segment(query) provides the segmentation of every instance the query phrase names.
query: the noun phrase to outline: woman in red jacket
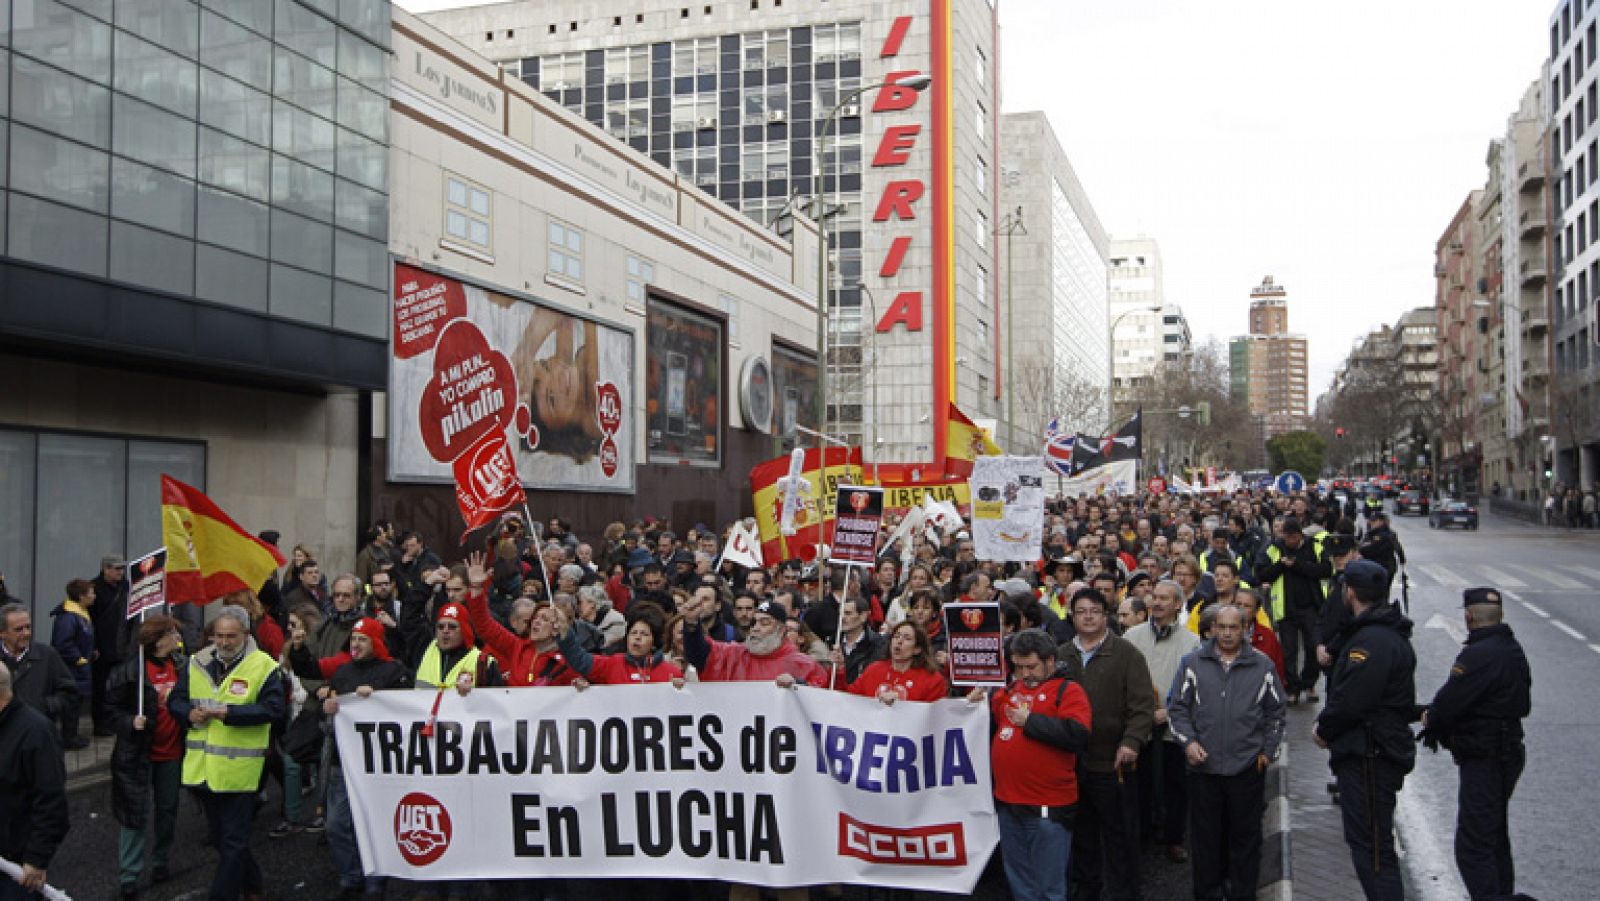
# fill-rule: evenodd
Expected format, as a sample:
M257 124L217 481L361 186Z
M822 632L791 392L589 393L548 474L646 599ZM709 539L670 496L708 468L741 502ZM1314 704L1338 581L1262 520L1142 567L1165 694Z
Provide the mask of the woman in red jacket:
M477 552L469 557L468 577L469 589L466 605L470 614L472 629L482 641L484 646L499 662L508 687L570 685L579 675L568 663L558 647L557 637L559 614L549 601L536 603L527 638L520 637L503 626L490 615L485 584L489 578L485 554Z
M889 634L889 658L871 663L848 689L849 693L876 698L886 706L898 700L929 702L948 697L948 685L935 660L929 639L921 627L907 620L895 625Z
M559 647L571 668L580 675L572 684L580 690L591 684L641 684L670 681L679 688L684 684L682 670L660 651L666 627L662 614L651 605L643 605L628 616L625 637L625 652L621 654L594 656L582 647L574 630L568 628L561 637Z

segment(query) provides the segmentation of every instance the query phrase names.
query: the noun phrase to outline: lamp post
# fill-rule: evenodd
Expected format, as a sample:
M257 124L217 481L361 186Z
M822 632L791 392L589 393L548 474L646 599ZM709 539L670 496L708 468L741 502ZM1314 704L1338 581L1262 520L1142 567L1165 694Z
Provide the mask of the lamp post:
M1116 426L1117 415L1115 408L1115 349L1114 345L1115 333L1121 321L1128 316L1137 313L1161 313L1165 308L1157 304L1145 307L1138 307L1126 310L1112 319L1108 332L1108 373L1110 377L1109 419L1106 429L1108 433Z
M1019 205L1001 221L995 233L1006 237L1006 279L1007 283L1006 358L1006 453L1016 453L1014 434L1015 411L1014 406L1014 362L1015 358L1014 343L1014 309L1013 296L1014 274L1012 246L1013 236L1018 233L1028 235L1023 222L1023 208Z
M929 75L917 74L898 81L885 81L856 88L839 100L824 119L818 133L814 155L814 177L816 181L816 217L818 233L818 270L817 339L819 366L816 408L819 431L825 433L827 429L828 379L827 340L826 336L829 290L827 255L828 246L826 220L830 215L823 163L825 158L828 136L841 110L866 92L896 85L920 92L933 83ZM824 445L819 437L818 448L822 470L826 474Z

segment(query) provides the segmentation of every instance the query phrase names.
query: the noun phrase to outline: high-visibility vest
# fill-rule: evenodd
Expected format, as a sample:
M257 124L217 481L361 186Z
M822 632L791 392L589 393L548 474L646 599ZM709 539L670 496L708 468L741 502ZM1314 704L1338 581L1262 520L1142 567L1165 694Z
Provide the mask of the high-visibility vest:
M1273 583L1271 587L1272 605L1272 620L1274 624L1280 623L1284 616L1284 576L1280 575ZM1312 540L1314 556L1318 559L1322 559L1324 555L1323 546L1327 532L1319 532ZM1275 543L1267 548L1266 553L1271 562L1276 563L1282 555ZM1326 593L1327 580L1321 580L1324 597Z
M462 672L473 674L474 680L481 651L477 648L471 648L450 670L441 682L440 675L441 656L436 642L432 642L427 647L414 680L414 688L419 689L436 689L441 686L454 686Z
M183 784L191 786L204 785L214 792L257 792L269 745L271 725L234 726L221 719L209 719L203 727L188 729L181 776ZM212 700L232 706L257 703L261 688L279 664L261 651L252 651L216 684L198 660L192 658L189 665L188 688L191 701Z

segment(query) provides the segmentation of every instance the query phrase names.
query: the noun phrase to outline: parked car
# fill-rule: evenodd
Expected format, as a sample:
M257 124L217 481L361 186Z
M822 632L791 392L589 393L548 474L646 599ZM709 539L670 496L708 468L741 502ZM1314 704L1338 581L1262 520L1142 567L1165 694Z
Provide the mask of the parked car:
M1404 490L1396 498L1394 504L1394 511L1397 516L1412 513L1422 516L1427 516L1430 512L1430 502L1426 495L1414 490Z
M1463 501L1451 500L1442 503L1435 507L1429 517L1430 528L1447 528L1452 525L1458 525L1466 529L1477 530L1479 525L1479 517L1477 508Z

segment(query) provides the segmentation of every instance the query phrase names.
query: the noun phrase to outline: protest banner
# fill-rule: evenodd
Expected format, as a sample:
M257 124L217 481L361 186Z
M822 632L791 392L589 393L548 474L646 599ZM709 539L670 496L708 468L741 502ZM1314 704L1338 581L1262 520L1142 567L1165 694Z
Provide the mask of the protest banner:
M1134 494L1138 490L1136 481L1138 462L1133 459L1107 463L1085 470L1078 476L1063 480L1059 489L1060 495L1069 498L1088 496ZM1178 491L1179 481L1175 477L1169 486L1169 490Z
M780 485L787 477L791 464L790 456L776 458L756 465L749 474L763 560L773 563L794 558L813 560L818 547L831 541L836 489L842 484L858 484L862 481L861 448L828 447L825 455L814 448L804 449L800 476L807 482L802 505L792 512L792 534L787 534L782 527L785 493Z
M1038 456L988 456L976 458L970 482L973 501L971 523L976 556L979 560L1037 562L1042 555L1044 516L1043 465Z
M830 562L845 565L871 565L875 562L878 536L883 516L883 492L881 488L841 485L836 496L834 539L830 546Z
M885 484L885 494L884 507L886 512L903 513L912 508L923 506L925 499L930 498L937 502L948 502L954 504L962 514L969 513L971 503L970 488L966 478L909 484Z
M128 574L130 585L127 604L127 619L138 618L144 611L163 606L166 602L166 570L167 550L163 548L141 556L132 561Z
M960 700L884 705L872 699L808 688L785 690L766 682L593 686L584 692L553 689L475 689L467 697L447 696L432 735L424 737L432 693L391 691L343 699L333 722L363 862L370 874L425 881L518 878L698 878L773 887L840 883L964 893L974 887L998 839L990 782L988 711Z
M503 512L524 503L526 495L517 472L516 464L503 431L491 431L485 433L454 461L453 468L458 506L466 527L461 540L463 545L472 531L494 522Z
M953 603L944 606L945 632L948 637L948 664L951 683L958 686L1005 686L1006 670L1001 618L998 602L981 603Z

